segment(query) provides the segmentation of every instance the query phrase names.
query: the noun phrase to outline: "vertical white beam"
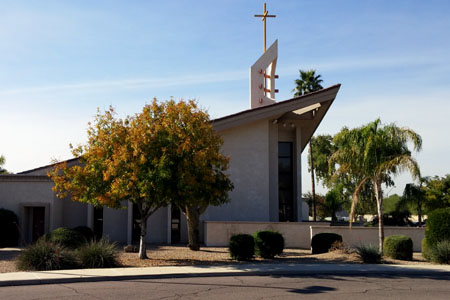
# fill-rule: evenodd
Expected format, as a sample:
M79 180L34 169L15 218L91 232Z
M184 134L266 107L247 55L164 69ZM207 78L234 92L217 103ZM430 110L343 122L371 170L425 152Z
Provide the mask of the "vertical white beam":
M296 163L296 193L295 197L296 201L296 214L297 222L301 222L302 220L302 193L301 160L301 151L302 147L301 142L301 127L297 122L296 127L296 148L295 146L296 151L295 155Z
M127 244L130 245L132 244L132 236L133 218L133 203L130 201L128 201L128 205L127 210L128 208L127 228Z

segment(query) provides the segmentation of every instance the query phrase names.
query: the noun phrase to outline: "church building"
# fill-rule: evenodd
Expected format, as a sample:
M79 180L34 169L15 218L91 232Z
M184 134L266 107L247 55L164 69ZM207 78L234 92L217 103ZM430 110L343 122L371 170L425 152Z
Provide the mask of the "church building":
M279 77L275 74L278 51L278 44L276 40L253 65L250 69L250 109L210 121L213 127L224 140L222 153L230 157L229 174L235 188L229 194L230 202L221 206L209 207L201 217L202 224L201 233L204 242L208 222L217 221L232 221L247 224L254 222L276 223L281 222L301 222L308 219L308 207L302 199L301 170L301 155L303 151L333 102L340 88L339 84L301 96L279 102L275 101L275 80ZM54 165L49 165L15 174L0 175L0 207L14 211L18 215L22 244L33 242L40 236L59 227L87 226L92 228L96 234L124 244L136 243L139 239L139 219L138 212L131 203L124 203L124 209L97 208L89 204L74 202L69 199L58 199L52 190L53 182L45 175ZM187 243L187 226L186 221L180 210L169 206L160 209L151 216L148 221L147 242L162 244ZM78 163L77 159L67 160L68 167ZM265 12L263 19L270 16Z

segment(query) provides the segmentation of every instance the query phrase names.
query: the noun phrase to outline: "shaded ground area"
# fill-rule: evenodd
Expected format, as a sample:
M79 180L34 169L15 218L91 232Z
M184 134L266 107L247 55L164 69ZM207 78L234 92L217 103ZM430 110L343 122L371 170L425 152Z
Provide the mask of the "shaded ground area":
M120 264L125 267L175 266L180 265L186 266L193 265L221 265L247 263L249 262L239 262L231 260L227 248L223 247L204 247L199 251L192 251L185 246L160 246L150 245L147 250L148 259L144 260L140 260L137 253L126 253L121 251L119 257ZM284 263L293 264L336 263L361 263L361 261L355 253L349 253L339 250L323 254L312 255L310 250L298 249L285 249L284 253L279 257L272 260L264 260L257 258L252 261L254 263ZM0 273L11 272L17 271L14 260L20 252L20 249L14 248L2 248L0 251ZM385 258L383 263L394 264L430 264L422 258L421 253L414 253L414 257L413 261L402 261Z

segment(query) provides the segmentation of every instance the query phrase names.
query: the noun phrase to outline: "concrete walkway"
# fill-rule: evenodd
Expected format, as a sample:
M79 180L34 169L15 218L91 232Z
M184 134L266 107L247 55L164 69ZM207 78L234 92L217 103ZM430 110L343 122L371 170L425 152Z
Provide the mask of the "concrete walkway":
M325 274L332 275L363 275L414 276L427 275L450 276L450 265L429 265L425 266L417 265L381 265L359 264L241 264L243 265L211 266L182 266L160 267L132 268L87 269L29 272L22 272L0 273L0 286L32 285L41 284L64 283L98 281L128 280L137 279L166 278L180 277L233 276L258 275L321 275Z

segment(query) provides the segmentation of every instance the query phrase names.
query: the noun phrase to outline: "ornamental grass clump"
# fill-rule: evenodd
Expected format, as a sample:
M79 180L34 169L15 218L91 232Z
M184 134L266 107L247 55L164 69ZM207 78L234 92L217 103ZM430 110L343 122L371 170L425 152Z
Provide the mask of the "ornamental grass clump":
M430 253L431 259L434 262L441 264L450 264L450 240L444 240L439 242L434 246L430 249Z
M356 252L360 257L364 263L374 264L378 264L381 263L381 256L379 252L378 248L372 245L361 245L363 246L356 247Z
M239 261L250 260L254 257L255 249L255 245L253 236L246 234L238 234L231 236L229 243L229 251L231 258Z
M97 241L93 240L89 243L85 244L76 251L80 263L83 268L106 268L118 266L117 258L118 254L118 247L116 243L112 243L105 239L101 239Z
M255 250L256 254L266 259L271 259L276 256L281 255L284 249L284 240L283 235L279 233L274 231L259 231L254 234Z
M389 257L394 259L405 260L412 260L413 252L413 244L412 239L404 235L392 235L385 238L383 245L384 254Z
M30 271L58 270L65 269L72 269L78 267L77 261L73 253L62 246L62 245L49 242L44 239L39 239L36 243L29 246L23 250L17 258L16 265L19 270Z

